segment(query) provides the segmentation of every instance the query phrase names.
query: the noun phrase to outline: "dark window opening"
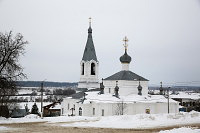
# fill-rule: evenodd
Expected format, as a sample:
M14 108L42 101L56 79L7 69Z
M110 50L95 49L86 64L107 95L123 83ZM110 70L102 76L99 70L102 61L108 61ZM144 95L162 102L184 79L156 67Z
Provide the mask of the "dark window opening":
M93 115L95 115L95 108L93 108Z
M102 109L102 116L104 116L104 109Z
M95 75L95 64L93 62L91 65L91 75Z
M84 63L82 63L82 75L84 75Z
M79 116L82 116L82 108L80 106L79 111Z

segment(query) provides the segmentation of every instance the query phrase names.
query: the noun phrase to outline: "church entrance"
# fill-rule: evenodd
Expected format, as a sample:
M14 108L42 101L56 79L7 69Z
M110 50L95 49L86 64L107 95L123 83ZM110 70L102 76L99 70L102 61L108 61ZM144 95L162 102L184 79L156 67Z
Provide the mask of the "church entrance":
M79 111L79 116L82 116L82 108L80 106Z

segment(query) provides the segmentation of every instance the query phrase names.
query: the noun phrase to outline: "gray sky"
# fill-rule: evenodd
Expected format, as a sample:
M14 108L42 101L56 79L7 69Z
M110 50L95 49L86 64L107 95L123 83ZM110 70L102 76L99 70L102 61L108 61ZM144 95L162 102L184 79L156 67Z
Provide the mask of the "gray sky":
M133 58L129 68L134 72L150 80L150 85L158 85L161 80L166 85L173 83L181 82L192 82L193 85L200 84L200 6L200 0L109 0L55 0L0 0L0 32L12 30L16 33L22 33L26 39L31 43L27 45L25 56L21 58L21 62L24 67L24 71L28 76L28 80L40 80L72 82L79 81L80 64L87 38L88 18L92 17L93 38L95 46L97 57L100 63L100 72L99 79L107 77L121 70L121 66L119 58L124 52L122 39L127 36L129 40L128 54ZM181 85L181 83L176 84Z

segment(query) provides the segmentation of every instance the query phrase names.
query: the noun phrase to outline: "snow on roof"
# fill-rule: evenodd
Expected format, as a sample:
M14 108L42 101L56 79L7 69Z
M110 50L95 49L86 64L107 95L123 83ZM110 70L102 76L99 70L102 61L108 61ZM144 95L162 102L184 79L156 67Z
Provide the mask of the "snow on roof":
M132 102L139 103L166 103L167 101L167 100L164 96L160 95L148 95L142 96L134 94L133 94L126 96L119 96L119 98L116 97L111 94L102 94L100 95L98 91L94 91L96 92L86 92L86 100L84 100L85 105L87 103L94 102L101 103L99 102L108 103L114 103L123 102L121 101L128 103L134 103ZM175 101L171 99L170 98L169 102L173 102L176 103L176 101Z
M186 92L179 92L179 94L177 95L170 95L171 98L175 98L186 99L191 99L195 100L200 99L200 93L196 93Z
M50 107L49 109L61 109L61 104L57 103L55 105Z

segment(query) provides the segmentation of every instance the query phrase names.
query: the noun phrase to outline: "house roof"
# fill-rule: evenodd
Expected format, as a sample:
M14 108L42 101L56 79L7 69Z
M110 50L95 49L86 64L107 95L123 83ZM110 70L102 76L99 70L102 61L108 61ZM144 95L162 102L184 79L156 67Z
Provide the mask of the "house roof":
M87 90L87 89L83 91L70 95L71 98L74 99L79 99L84 97L84 93L87 92L100 91L100 89L98 88L94 89Z
M43 108L47 109L51 109L50 108L55 106L59 104L60 104L59 100L58 102L54 102L43 107Z
M14 109L12 113L11 112L11 116L12 118L23 117L26 115L27 115L26 109Z
M76 93L69 96L73 99L79 99L83 97L85 92L86 91L83 91Z
M200 94L198 93L191 93L183 92L179 92L179 94L177 95L173 95L175 94L170 95L171 98L176 99L187 99L196 100L200 99Z
M120 71L104 79L105 80L129 80L133 81L131 80L136 81L140 81L138 80L143 81L148 81L148 80L130 71L128 71L122 70L124 71Z
M82 60L84 61L88 61L92 60L97 61L97 59L94 45L92 35L92 30L91 25L88 30L88 36L87 41L84 52Z

